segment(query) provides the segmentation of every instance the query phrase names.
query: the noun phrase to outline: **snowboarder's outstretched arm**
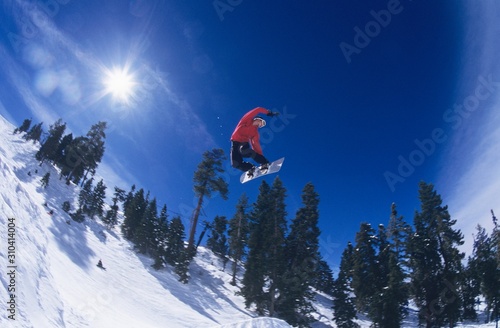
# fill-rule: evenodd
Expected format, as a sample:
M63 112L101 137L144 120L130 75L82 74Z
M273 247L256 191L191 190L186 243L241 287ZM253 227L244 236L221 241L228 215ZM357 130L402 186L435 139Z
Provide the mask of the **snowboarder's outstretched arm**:
M259 114L266 114L271 113L270 111L262 107L256 107L245 114L240 121L238 125L251 125L254 118L256 116Z

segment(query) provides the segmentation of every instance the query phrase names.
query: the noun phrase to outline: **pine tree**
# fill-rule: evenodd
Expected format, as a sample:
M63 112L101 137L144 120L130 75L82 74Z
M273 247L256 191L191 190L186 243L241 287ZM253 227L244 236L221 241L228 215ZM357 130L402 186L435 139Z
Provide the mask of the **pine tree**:
M389 268L388 287L385 293L387 303L386 308L389 315L384 317L387 319L384 324L393 327L399 327L401 321L407 314L407 306L410 295L409 284L404 281L408 278L409 272L409 263L407 247L409 238L412 234L412 227L404 220L403 216L398 215L396 205L394 202L391 206L391 214L386 234L390 249L389 260L388 264Z
M257 200L250 214L250 232L248 245L249 251L247 260L245 264L245 271L242 282L241 293L244 297L247 308L254 303L259 314L263 314L267 312L270 316L274 316L277 309L276 303L280 294L280 288L286 263L284 254L286 238L286 207L285 203L286 191L280 179L276 177L271 188L265 181L262 182Z
M23 137L26 141L32 140L34 143L38 141L39 142L41 138L43 131L43 127L42 129L43 122L33 126Z
M23 132L27 132L30 128L32 121L31 119L25 119L20 127L19 127L14 130L14 134L22 133Z
M56 153L58 153L57 158L63 152L65 158L58 160L61 166L61 175L66 176L66 181L69 185L70 181L76 183L82 182L82 186L87 179L88 174L94 175L98 166L102 159L105 149L104 145L106 122L100 122L93 125L86 135L75 138L63 149L58 148ZM66 144L69 140L65 140Z
M93 218L96 214L99 218L103 218L105 200L106 196L106 191L107 187L105 185L103 180L101 179L96 185L93 190L92 193L91 197L91 201L88 209L90 214L90 218Z
M93 179L91 179L86 182L81 190L80 189L78 200L79 198L79 210L82 212L80 213L91 216L91 209L90 211L93 195Z
M463 237L459 230L452 229L457 220L452 220L448 212L447 206L442 206L441 198L434 189L433 185L420 182L419 196L421 204L421 211L416 213L414 219L414 225L415 231L409 240L408 250L410 255L411 281L412 292L419 311L419 318L421 322L425 322L427 328L448 325L452 328L460 317L461 300L457 293L462 271L461 261L465 255L456 248L463 243Z
M352 284L353 290L356 296L356 306L359 311L367 312L369 310L372 303L372 299L376 292L376 280L377 276L376 267L376 250L375 252L376 243L375 232L369 223L364 222L360 224L360 229L355 238L356 242L353 255L353 277Z
M225 264L227 263L228 247L226 234L228 221L225 216L216 216L213 223L211 231L211 235L207 242L207 247L213 251L213 253L217 255L223 259L224 267L225 269Z
M136 231L140 225L145 211L148 204L148 202L144 194L144 190L141 188L140 190L134 193L131 192L124 205L124 220L122 224L122 231L125 237L129 240L133 241L135 236Z
M114 191L115 189L114 195L112 199L112 205L110 206L110 210L107 211L106 215L103 219L103 222L109 227L113 227L117 224L118 220L118 213L119 209L118 202L123 202L125 199L125 192L124 190L120 188L115 186Z
M474 239L474 243L472 259L472 266L474 269L480 284L480 288L481 292L484 296L486 304L486 311L488 315L487 321L498 320L500 313L500 265L497 260L496 255L498 250L496 244L495 235L489 237L485 229L478 225L477 230L477 234Z
M65 148L64 153L64 158L62 162L61 175L66 177L66 183L68 184L72 181L77 184L78 184L83 177L85 172L86 158L85 156L88 151L87 148L87 138L83 137L78 137L73 139L69 145Z
M105 142L104 140L106 137L105 131L108 123L101 121L91 126L90 130L87 132L85 140L86 141L84 157L85 157L84 162L85 163L84 168L85 173L84 176L84 181L89 173L94 174L104 155L105 149Z
M269 222L273 219L269 217L273 207L273 201L270 196L271 189L264 179L259 188L259 194L250 214L250 232L248 246L248 257L245 263L245 270L242 281L241 294L245 299L245 305L247 308L255 303L257 312L261 315L265 314L266 306L265 287L268 270L268 264L267 260L269 239L269 234L273 230L269 228Z
M281 293L283 274L285 272L286 260L285 254L286 250L287 216L285 200L286 198L286 191L281 180L277 176L273 181L269 196L271 202L271 206L267 215L266 224L267 230L267 237L265 241L267 264L267 281L268 289L265 295L268 306L269 316L275 316L276 311L279 311L277 303Z
M179 277L179 281L185 284L188 283L189 277L189 267L191 260L191 256L188 248L183 248L180 250L180 254L179 259L175 266L175 272Z
M354 249L353 245L349 242L347 246L342 253L338 277L334 283L333 294L334 298L333 301L334 319L338 328L356 328L361 327L354 320L356 317L356 312L355 303L353 297L353 290L351 286L352 282L352 277Z
M374 293L371 298L369 309L369 315L375 326L389 328L400 328L402 320L406 313L406 309L408 298L404 282L404 274L398 262L398 258L387 239L387 231L383 225L379 225L377 236L378 251L375 269L375 280Z
M318 207L319 203L319 196L316 192L313 184L309 183L303 188L302 199L303 206L297 212L295 217L292 222L291 226L290 233L286 240L286 249L287 259L284 283L280 291L280 314L289 324L301 327L306 326L314 320L310 315L314 310L311 302L314 296L311 288L317 278L317 266L320 261L319 250L319 239L320 231L318 227L319 213Z
M203 155L203 160L198 166L193 179L195 183L194 188L195 196L198 197L198 202L193 215L188 242L188 254L191 259L195 254L194 239L199 216L203 203L204 197L211 197L214 192L218 192L223 199L227 199L228 189L228 185L221 175L224 171L222 164L226 158L222 149L214 149L211 151L206 151Z
M158 270L163 267L166 262L165 258L167 245L168 231L168 219L167 208L165 204L161 210L154 228L154 232L153 232L156 248L152 255L155 261L152 267Z
M155 197L151 201L147 202L147 204L138 226L134 234L133 240L135 244L135 248L141 253L151 255L151 251L157 248L155 241L155 237L154 232L156 223L158 219L157 206L157 202Z
M185 233L185 229L180 217L176 216L169 222L166 241L165 260L167 264L174 266L174 271L179 277L179 281L183 283L187 283L189 278L188 274L190 261L188 250L184 245Z
M480 286L480 281L482 273L476 268L476 263L470 255L467 262L467 265L464 270L463 280L461 283L461 294L463 301L463 319L468 320L472 320L476 321L478 317L476 306L479 301L479 297L481 293Z
M41 180L41 184L42 188L46 188L49 184L50 177L50 173L48 171L43 177Z
M404 272L408 272L408 264L407 245L409 236L412 234L412 229L410 225L404 221L403 216L398 215L398 214L395 202L391 206L391 213L389 223L387 229L387 235L388 239L392 246L393 251L397 258L398 263L402 268Z
M318 290L327 294L332 295L333 291L334 281L333 277L333 273L330 267L327 262L322 259L320 259L317 264L316 270L316 274L313 283L313 287Z
M71 133L69 134L64 136L59 144L54 156L54 162L59 168L63 169L66 165L65 160L66 162L66 157L68 149L66 148L72 143L73 139L73 135Z
M249 225L249 220L247 211L248 209L248 197L244 193L240 198L236 207L236 213L229 222L229 250L228 248L229 256L233 259L232 270L232 277L231 284L236 286L236 278L238 262L241 261L246 254L245 249L248 243Z
M61 141L62 136L66 128L66 123L63 123L61 119L59 119L52 125L50 127L48 136L44 143L41 146L39 150L35 155L36 159L42 163L47 160L54 162L56 159L56 154Z
M123 206L124 210L129 207L134 198L136 187L135 185L132 185L130 190L125 196L123 202Z
M64 201L61 208L62 208L64 212L69 213L71 210L71 205L69 201Z
M384 315L381 327L401 327L402 320L405 318L408 313L407 309L409 297L409 291L406 281L405 283L406 276L402 269L395 253L391 253L389 257L389 274L387 284L387 289L384 294L385 298L384 305Z
M165 259L166 263L172 266L176 266L180 262L184 248L185 229L180 217L176 216L169 222L166 236Z
M493 210L491 210L492 218L494 227L491 239L492 239L492 247L496 256L497 267L496 274L497 280L491 284L497 283L496 293L492 298L492 307L491 305L492 313L491 317L496 323L497 328L500 320L500 260L500 228L496 217Z

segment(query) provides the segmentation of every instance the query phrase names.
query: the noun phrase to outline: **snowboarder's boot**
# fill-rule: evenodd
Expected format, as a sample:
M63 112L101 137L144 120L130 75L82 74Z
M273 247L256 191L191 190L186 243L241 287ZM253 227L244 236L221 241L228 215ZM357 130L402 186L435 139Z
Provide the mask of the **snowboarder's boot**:
M259 168L260 171L264 173L265 172L269 169L270 163L264 163L266 164L262 164Z
M251 168L247 171L246 172L247 177L249 178L253 178L256 167L255 166L251 166L253 167Z

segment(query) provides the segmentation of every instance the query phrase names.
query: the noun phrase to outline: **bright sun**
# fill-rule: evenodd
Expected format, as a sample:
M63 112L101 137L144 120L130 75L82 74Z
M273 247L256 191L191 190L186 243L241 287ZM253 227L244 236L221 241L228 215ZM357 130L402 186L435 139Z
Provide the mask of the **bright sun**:
M114 69L111 71L106 72L106 76L104 82L106 88L105 92L113 95L113 97L124 102L128 102L134 91L134 87L135 83L132 75L128 73L126 69Z

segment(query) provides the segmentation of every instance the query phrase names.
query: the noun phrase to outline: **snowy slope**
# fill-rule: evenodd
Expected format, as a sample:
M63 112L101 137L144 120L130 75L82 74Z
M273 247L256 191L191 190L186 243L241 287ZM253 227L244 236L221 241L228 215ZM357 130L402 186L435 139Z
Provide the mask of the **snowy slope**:
M2 243L0 247L0 300L3 308L0 315L0 328L8 325L15 327L217 327L221 325L225 327L287 327L286 323L280 320L262 319L250 320L255 315L244 308L243 299L234 293L238 290L228 283L230 277L217 266L211 264L219 261L203 249L191 268L192 280L186 285L179 283L176 276L167 269L156 271L151 268L151 260L136 255L131 249L131 245L120 236L119 229L109 231L96 222L75 223L59 208L65 200L73 202L74 187L66 185L58 180L57 172L49 166L39 166L34 157L37 147L31 142L26 142L17 135L11 134L15 127L0 117L0 234ZM9 221L11 230L15 224L15 253L15 258L7 258ZM7 304L10 295L9 288L17 301L15 309L15 321L8 319ZM51 172L51 180L47 189L41 188L40 181L46 172ZM13 259L13 265L17 266L13 280L6 273L13 269L8 266L7 259ZM97 268L96 264L100 258L107 271Z

